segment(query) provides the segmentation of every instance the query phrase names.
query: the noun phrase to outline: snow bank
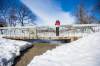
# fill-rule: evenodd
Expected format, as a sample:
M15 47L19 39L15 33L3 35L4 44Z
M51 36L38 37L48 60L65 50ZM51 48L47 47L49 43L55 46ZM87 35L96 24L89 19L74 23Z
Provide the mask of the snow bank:
M22 51L32 45L32 44L24 41L20 41L12 40L8 39L0 38L0 66L11 66L13 63L15 57L20 55L20 51Z
M59 46L56 48L50 51L49 49L46 53L42 54L44 55L37 56L27 65L30 66L100 66L100 33L96 33L91 35L90 35L86 37L80 39L71 43L69 43L65 45Z

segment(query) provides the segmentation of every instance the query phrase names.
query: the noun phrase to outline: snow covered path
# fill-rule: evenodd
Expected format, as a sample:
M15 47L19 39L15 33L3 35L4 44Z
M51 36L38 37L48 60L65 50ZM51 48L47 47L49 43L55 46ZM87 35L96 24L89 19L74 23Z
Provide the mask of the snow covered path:
M44 55L37 56L27 65L30 66L100 66L100 32L98 33L96 33L80 39L71 43L64 45L58 47L50 51L49 49L46 53L42 54Z
M0 66L11 66L13 63L15 57L20 55L20 51L22 51L32 45L31 43L23 41L12 40L8 39L0 38Z

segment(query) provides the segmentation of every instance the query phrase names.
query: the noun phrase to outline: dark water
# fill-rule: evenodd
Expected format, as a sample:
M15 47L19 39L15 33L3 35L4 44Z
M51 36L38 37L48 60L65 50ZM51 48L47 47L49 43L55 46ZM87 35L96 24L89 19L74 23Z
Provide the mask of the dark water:
M56 44L61 43L69 43L71 41L69 40L46 40L42 39L44 40L40 39L26 39L28 40L24 40L22 41L27 41L33 43L52 43Z

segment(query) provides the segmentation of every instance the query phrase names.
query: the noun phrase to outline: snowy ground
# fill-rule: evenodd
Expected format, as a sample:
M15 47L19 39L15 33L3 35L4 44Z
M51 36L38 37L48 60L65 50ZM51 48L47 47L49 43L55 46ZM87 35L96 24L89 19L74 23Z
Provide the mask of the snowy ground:
M0 66L11 66L13 63L15 57L20 55L20 51L22 51L32 45L32 44L24 41L20 41L12 40L8 39L0 38Z
M69 43L65 45L59 46L52 50L51 51L49 50L45 53L43 55L37 56L27 65L30 66L100 66L100 32L98 33L92 34L86 37L80 39L71 43Z

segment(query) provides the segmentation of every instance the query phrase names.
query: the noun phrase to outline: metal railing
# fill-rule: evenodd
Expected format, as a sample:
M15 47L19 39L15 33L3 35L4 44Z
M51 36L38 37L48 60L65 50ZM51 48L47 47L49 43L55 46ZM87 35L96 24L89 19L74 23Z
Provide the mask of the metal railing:
M4 37L8 38L7 37L11 38L11 37L15 38L24 39L28 38L26 39L33 39L42 38L40 37L45 38L51 38L49 39L56 37L83 37L88 35L92 33L99 32L100 32L100 24L75 24L71 25L66 25L60 26L60 35L58 36L56 36L56 32L55 27L50 26L48 27L42 26L44 27L0 27L0 36Z

